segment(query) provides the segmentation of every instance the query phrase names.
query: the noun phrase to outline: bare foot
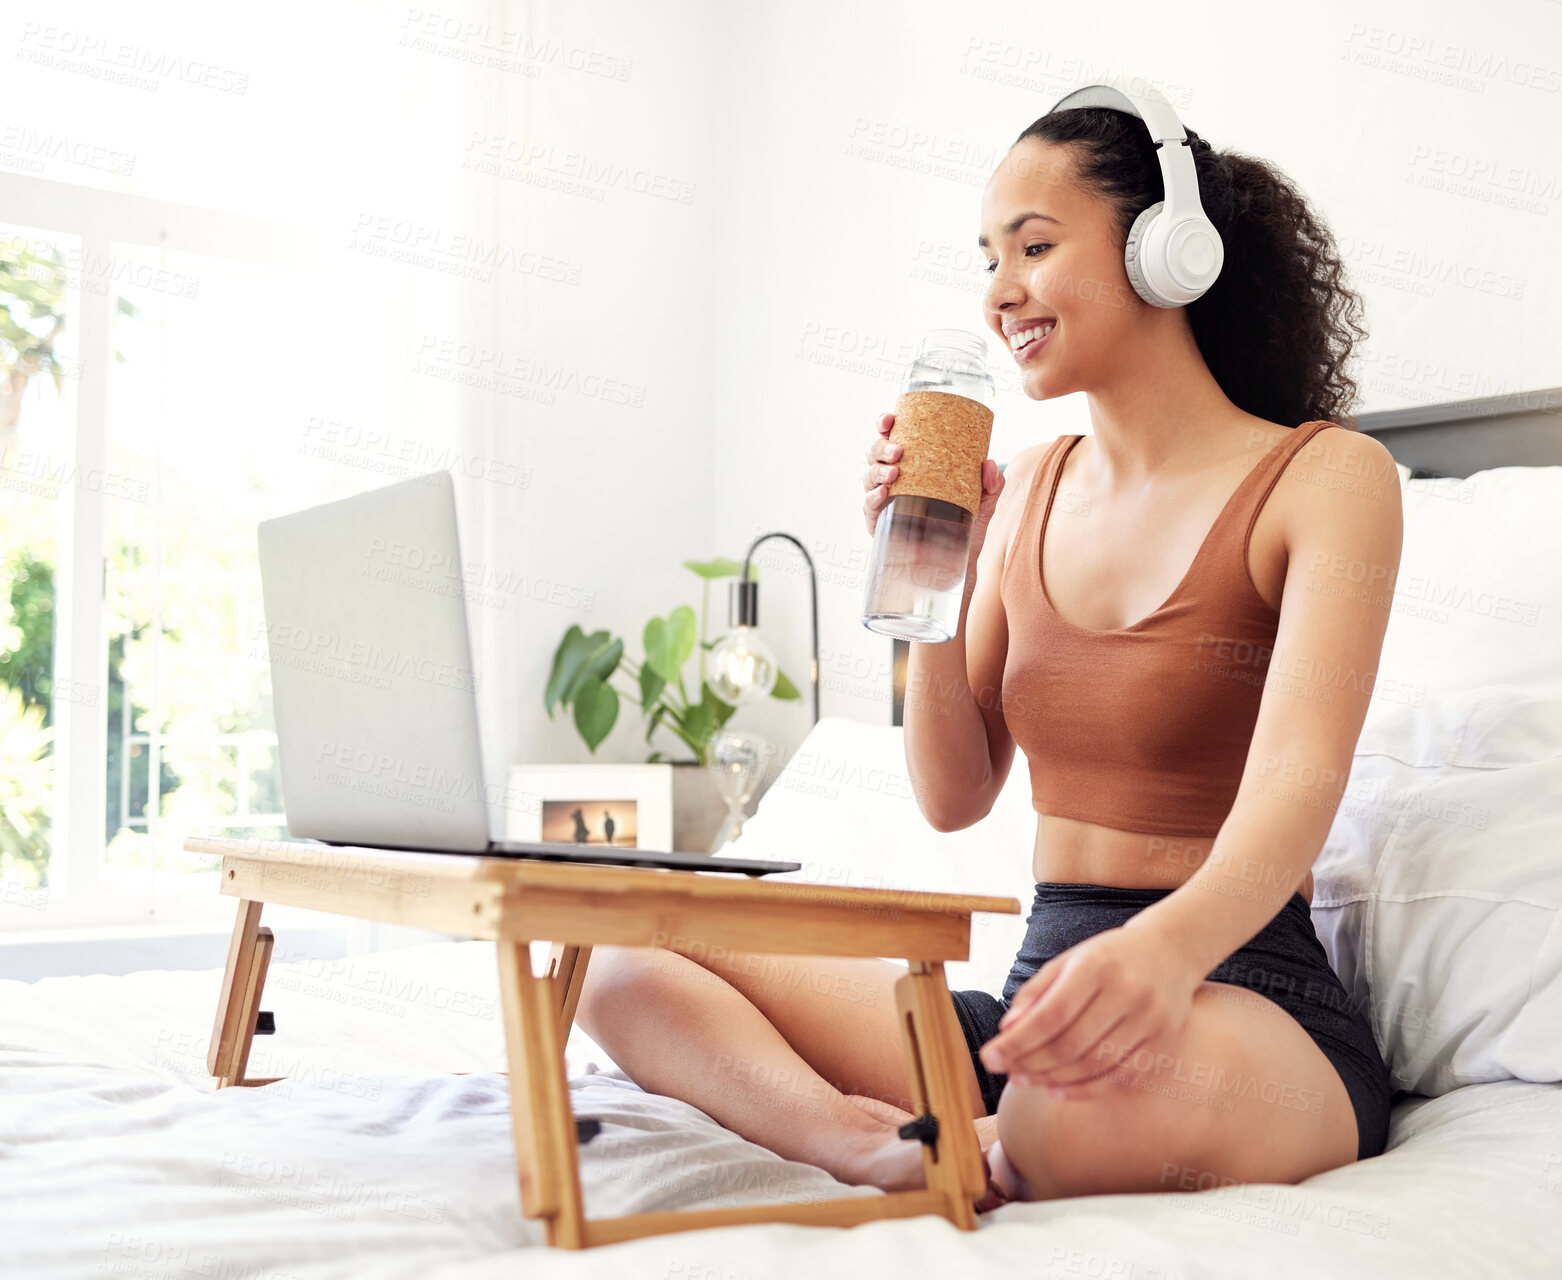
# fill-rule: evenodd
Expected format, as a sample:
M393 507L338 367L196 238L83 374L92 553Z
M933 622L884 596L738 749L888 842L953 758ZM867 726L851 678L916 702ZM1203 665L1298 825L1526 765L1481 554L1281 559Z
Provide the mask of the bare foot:
M859 1149L845 1161L845 1176L841 1179L853 1185L874 1185L885 1191L924 1189L927 1184L922 1158L922 1144L916 1139L901 1139L896 1132L899 1126L915 1118L912 1113L870 1096L848 1094L846 1099L885 1125L881 1134L858 1135Z
M847 1100L876 1118L897 1127L915 1118L912 1113L874 1097L866 1095L845 1094Z
M885 1191L921 1190L927 1187L920 1140L902 1139L892 1131L885 1142L867 1154L861 1163L856 1184L871 1184Z
M976 1206L979 1212L1015 1200L1034 1200L1036 1196L1025 1180L1007 1159L1002 1150L1001 1143L995 1140L983 1155L989 1176L988 1191Z

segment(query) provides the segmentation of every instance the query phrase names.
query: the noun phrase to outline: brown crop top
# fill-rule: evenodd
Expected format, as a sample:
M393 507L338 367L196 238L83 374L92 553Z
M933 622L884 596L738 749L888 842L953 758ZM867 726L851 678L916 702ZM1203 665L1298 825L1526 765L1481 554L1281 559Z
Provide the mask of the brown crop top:
M1000 593L1008 621L1009 638L1000 701L1013 739L1028 758L1034 810L1123 830L1191 837L1215 837L1235 800L1256 721L1279 616L1260 596L1247 569L1248 543L1259 512L1287 463L1328 421L1311 421L1280 440L1244 478L1217 517L1183 579L1159 608L1128 627L1109 630L1081 628L1055 613L1043 587L1039 555L1064 462L1080 435L1059 436L1040 460L1002 572Z

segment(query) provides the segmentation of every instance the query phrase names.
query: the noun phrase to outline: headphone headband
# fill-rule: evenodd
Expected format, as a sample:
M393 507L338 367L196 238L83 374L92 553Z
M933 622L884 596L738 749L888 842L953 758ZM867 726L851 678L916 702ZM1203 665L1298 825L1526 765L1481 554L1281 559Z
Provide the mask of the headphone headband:
M1141 213L1129 235L1124 257L1129 277L1139 295L1154 306L1169 307L1183 306L1205 294L1218 276L1224 258L1220 236L1202 209L1195 167L1185 131L1172 107L1166 103L1129 94L1110 86L1098 84L1075 89L1057 102L1046 114L1081 107L1100 107L1117 110L1141 119L1155 145L1163 182L1164 198Z

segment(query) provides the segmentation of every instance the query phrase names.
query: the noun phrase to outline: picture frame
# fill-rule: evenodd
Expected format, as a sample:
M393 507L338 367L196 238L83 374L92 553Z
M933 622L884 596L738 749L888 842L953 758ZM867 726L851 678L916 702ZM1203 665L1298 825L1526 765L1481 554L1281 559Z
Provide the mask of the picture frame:
M667 851L673 849L673 781L671 764L588 763L580 764L519 764L511 766L505 816L505 840L544 841L606 845L610 833L612 847Z

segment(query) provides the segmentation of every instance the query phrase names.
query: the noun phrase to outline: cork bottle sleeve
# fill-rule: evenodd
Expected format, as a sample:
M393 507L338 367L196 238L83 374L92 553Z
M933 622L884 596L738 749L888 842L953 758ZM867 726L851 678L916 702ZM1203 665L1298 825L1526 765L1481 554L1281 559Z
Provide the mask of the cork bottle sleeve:
M937 499L957 505L976 516L982 495L981 469L988 454L994 411L978 401L948 391L921 390L902 393L896 401L895 421L888 438L902 446L898 476L887 488L885 501L904 494Z

